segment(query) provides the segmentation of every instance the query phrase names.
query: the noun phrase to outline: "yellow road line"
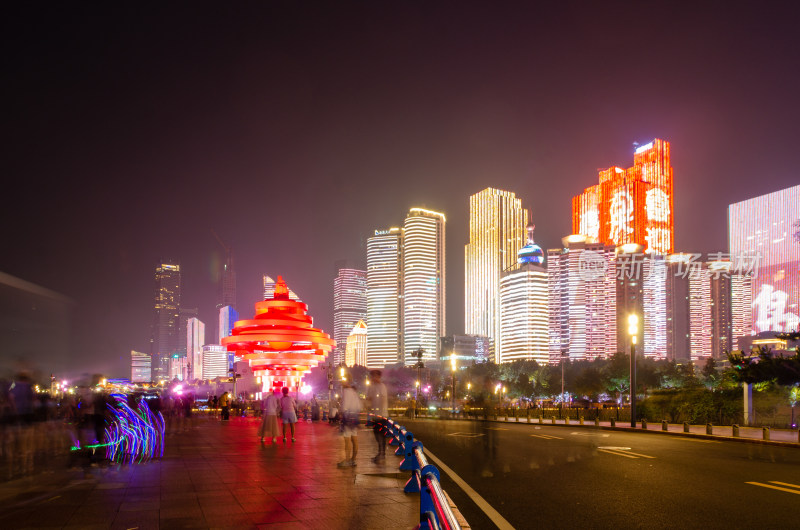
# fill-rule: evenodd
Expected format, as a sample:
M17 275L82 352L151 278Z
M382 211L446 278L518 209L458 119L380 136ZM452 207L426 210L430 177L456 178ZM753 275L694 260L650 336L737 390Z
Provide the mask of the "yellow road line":
M613 451L605 449L598 449L598 451L604 452L610 454L621 456L634 459L639 458L639 456L635 456L624 452Z
M769 484L765 484L756 482L745 482L748 484L777 490L796 494L800 495L800 490L791 489L775 486Z
M769 481L770 483L775 484L781 485L783 486L787 486L792 488L796 488L800 489L800 485L795 484L787 483L776 481Z
M550 435L542 435L532 434L531 437L535 437L545 439L563 439L563 438Z
M656 457L632 452L628 451L629 454L635 455L643 458L647 458L652 459L656 458Z

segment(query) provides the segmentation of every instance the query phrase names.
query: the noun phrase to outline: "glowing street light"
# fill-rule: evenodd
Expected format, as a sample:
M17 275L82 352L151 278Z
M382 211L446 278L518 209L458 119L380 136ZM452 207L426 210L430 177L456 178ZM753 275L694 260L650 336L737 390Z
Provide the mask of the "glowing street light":
M452 383L451 406L451 414L455 414L455 376L457 367L456 366L456 357L454 352L450 355L450 360L452 375Z
M639 330L639 317L635 314L628 315L628 333L631 338L630 369L630 391L631 413L631 427L636 428L636 354L635 347L637 342L637 338Z

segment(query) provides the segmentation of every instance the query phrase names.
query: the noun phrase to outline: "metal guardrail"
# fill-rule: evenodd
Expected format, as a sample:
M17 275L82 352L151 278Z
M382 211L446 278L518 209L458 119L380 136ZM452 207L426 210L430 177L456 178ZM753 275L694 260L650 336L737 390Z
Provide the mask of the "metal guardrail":
M458 521L441 486L439 470L426 459L422 442L414 439L413 434L397 423L389 418L370 414L367 424L377 423L384 436L390 439L389 446L396 446L395 455L404 457L398 469L404 471L411 471L412 475L404 486L404 493L420 493L420 520L419 529L440 530L460 530L461 526Z

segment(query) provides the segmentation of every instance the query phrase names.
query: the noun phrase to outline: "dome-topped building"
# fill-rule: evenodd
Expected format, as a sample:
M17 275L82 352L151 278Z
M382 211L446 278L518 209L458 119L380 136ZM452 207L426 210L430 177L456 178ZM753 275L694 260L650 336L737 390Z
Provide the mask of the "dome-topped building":
M533 234L535 227L534 223L527 226L527 243L518 252L518 257L517 262L520 264L531 263L541 265L544 263L544 253L541 247L534 242Z

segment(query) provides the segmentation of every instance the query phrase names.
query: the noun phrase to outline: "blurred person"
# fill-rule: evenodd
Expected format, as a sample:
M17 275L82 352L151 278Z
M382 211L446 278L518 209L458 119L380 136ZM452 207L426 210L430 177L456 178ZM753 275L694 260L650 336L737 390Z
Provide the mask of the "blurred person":
M386 385L381 382L381 370L370 370L370 384L367 392L367 396L370 401L370 413L377 416L388 417L388 398ZM373 430L378 452L373 460L376 464L385 460L386 446L386 438L380 431L380 424L373 419Z
M279 433L278 426L277 416L280 404L278 396L279 392L277 389L272 390L262 402L263 416L260 431L260 439L263 444L264 437L271 438L273 444L277 442L277 437Z
M286 426L289 425L291 432L291 441L295 443L295 425L297 422L297 405L294 398L290 397L288 387L283 387L281 391L283 395L280 399L281 417L283 425L283 442L286 443Z
M229 420L230 414L230 398L228 392L224 392L219 399L219 403L221 410L221 419L224 421Z
M312 421L320 421L320 414L321 408L318 402L314 396L312 399L311 412L311 417Z
M351 382L344 380L342 384L341 412L342 416L340 427L344 441L345 459L337 464L338 467L353 467L356 465L355 461L358 451L358 434L359 414L362 407L361 402Z

